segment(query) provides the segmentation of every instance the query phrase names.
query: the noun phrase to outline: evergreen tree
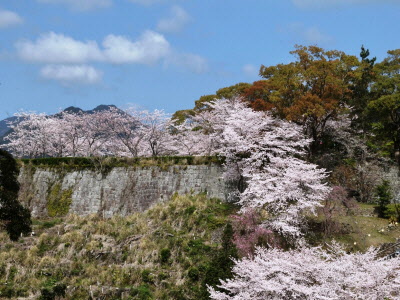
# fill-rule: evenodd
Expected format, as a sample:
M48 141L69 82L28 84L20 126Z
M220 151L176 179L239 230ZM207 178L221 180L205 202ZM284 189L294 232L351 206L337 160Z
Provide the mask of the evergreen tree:
M378 202L378 207L377 205L376 209L380 218L384 218L388 217L387 214L388 210L388 206L390 203L392 199L392 194L390 188L389 182L387 180L383 180L381 184L376 187L376 194Z
M370 88L372 84L376 78L374 71L373 71L376 59L376 57L368 58L370 55L370 51L362 46L360 54L361 61L359 66L355 71L355 81L352 87L352 98L350 102L352 109L352 114L357 117L353 119L353 124L357 127L361 129L365 132L367 123L366 108L368 103L371 99L372 95Z
M19 186L17 178L19 172L17 164L14 158L6 151L0 149L0 224L7 232L11 240L16 241L21 234L26 234L31 232L31 220L30 211L22 206L18 201L18 196Z
M231 223L228 223L225 228L222 235L222 248L215 252L212 256L211 261L205 273L205 276L202 283L202 287L198 295L197 294L197 299L209 299L209 293L207 290L210 286L214 288L218 289L217 285L220 284L220 279L228 279L232 278L232 269L234 265L234 259L238 259L237 249L233 242L233 228Z

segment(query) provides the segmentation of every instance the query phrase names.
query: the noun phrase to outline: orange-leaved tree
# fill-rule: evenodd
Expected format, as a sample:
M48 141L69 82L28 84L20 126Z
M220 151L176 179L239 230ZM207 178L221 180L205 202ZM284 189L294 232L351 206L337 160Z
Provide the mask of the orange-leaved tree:
M310 149L312 154L316 153L324 133L327 121L336 117L341 110L348 102L351 98L351 87L354 81L354 72L359 63L358 59L355 56L347 55L343 52L335 50L326 51L320 47L314 46L305 47L297 45L295 50L290 53L296 57L296 61L288 64L280 64L268 67L261 66L260 75L266 79L270 88L268 91L268 101L274 104L275 113L279 116L303 125L304 130L313 141Z

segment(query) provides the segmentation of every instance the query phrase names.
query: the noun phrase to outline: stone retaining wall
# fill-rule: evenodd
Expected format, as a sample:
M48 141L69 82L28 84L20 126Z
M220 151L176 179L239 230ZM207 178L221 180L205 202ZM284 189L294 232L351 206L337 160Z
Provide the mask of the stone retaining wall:
M66 210L61 208L60 212L54 211L54 201L64 201L59 205L68 205L67 212L82 215L97 213L109 218L115 214L126 215L148 209L152 204L167 200L175 193L183 194L190 193L207 193L209 197L218 198L227 202L229 192L233 190L233 186L224 181L222 166L215 164L208 165L180 165L163 168L155 166L147 167L116 167L106 174L94 170L64 171L57 169L49 169L37 167L23 167L20 171L19 181L21 185L19 199L24 205L30 209L33 217L44 217L50 214L57 215ZM53 211L49 207L49 201L52 201Z

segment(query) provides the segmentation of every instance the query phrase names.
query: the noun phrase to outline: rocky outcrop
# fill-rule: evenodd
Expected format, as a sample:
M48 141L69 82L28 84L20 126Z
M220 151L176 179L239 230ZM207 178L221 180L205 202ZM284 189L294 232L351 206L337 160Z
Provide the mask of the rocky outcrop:
M190 193L206 193L210 197L227 201L230 192L234 186L224 181L222 166L215 164L207 165L180 165L163 168L155 166L147 167L116 167L106 174L92 170L67 171L60 169L49 169L37 167L21 167L19 178L20 186L19 200L30 209L33 217L60 216L69 213L84 215L96 213L106 217L110 217L115 214L122 215L127 215L145 210L155 203L168 200L175 193L183 194Z

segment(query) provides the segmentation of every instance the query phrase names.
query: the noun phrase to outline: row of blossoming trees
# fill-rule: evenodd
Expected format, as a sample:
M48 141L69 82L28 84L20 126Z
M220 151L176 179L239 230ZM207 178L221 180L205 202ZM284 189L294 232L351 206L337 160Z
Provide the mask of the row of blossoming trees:
M266 230L258 232L275 232L297 247L294 251L284 251L270 246L258 248L234 263L233 278L222 282L218 289L208 288L212 299L342 299L400 299L400 258L377 259L377 250L371 249L364 254L359 253L347 254L335 243L327 250L307 246L303 238L305 222L303 218L306 213L313 213L331 191L325 182L327 175L325 171L304 160L304 150L311 141L305 137L300 127L292 123L275 118L268 112L254 111L238 98L216 100L210 104L210 109L200 113L180 125L175 124L162 112L137 112L114 109L87 115L62 113L53 117L33 114L22 115L23 121L13 127L14 131L9 137L9 146L18 156L94 156L103 155L126 156L143 156L173 154L180 155L204 155L217 154L226 157L226 179L246 182L236 193L242 212L259 211L264 217L261 224Z
M167 114L159 110L153 112L130 109L124 111L111 106L109 109L92 113L82 113L64 112L51 116L33 113L19 113L17 121L9 125L14 130L4 139L8 141L7 148L19 157L69 157L116 156L121 157L154 156L174 154L179 155L187 154L191 155L206 152L201 146L207 146L207 139L201 138L201 132L186 135L183 131L188 130L188 126L176 126L172 128L172 124Z

